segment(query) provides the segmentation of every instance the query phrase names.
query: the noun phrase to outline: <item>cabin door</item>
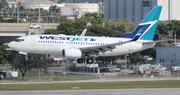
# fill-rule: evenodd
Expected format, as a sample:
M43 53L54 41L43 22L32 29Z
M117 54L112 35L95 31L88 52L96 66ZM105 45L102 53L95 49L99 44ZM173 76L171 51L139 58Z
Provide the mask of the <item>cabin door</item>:
M35 37L32 37L31 40L31 46L36 46L36 41Z

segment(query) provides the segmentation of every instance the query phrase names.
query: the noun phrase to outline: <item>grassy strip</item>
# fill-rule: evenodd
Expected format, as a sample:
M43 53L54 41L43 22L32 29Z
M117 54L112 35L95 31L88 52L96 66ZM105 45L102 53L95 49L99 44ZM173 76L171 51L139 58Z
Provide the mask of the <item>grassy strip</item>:
M7 79L5 80L4 78L3 83L21 82L43 82L58 81L70 81L75 80L73 81L80 80L85 80L98 79L94 77L82 76L62 76L57 75L53 76L42 76L41 75L40 80L38 76L34 77L25 77L25 78L23 81L21 77L14 79ZM0 81L1 83L1 79Z
M113 82L97 83L65 83L49 84L40 84L24 85L6 85L0 86L0 91L6 91L13 90L11 91L26 90L62 90L66 89L67 90L72 88L73 87L79 87L81 89L117 89L134 88L180 88L180 81L158 81L154 82L126 82L128 83L124 82Z

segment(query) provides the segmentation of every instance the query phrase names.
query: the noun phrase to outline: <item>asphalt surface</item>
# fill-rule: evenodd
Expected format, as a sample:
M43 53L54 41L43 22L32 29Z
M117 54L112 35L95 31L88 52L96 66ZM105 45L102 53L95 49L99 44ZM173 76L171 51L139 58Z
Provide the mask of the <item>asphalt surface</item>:
M155 88L153 89L107 89L91 90L58 90L42 91L44 90L40 91L2 91L1 90L0 95L180 95L180 88L164 88L158 89L160 88Z

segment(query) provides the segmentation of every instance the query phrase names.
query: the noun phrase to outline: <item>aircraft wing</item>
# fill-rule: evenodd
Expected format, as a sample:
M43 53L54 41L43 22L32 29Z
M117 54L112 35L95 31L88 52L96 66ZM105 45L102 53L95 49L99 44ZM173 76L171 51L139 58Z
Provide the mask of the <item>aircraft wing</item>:
M119 42L111 44L104 45L96 46L92 46L88 47L80 48L82 52L95 53L95 54L101 52L101 53L105 53L107 51L111 51L116 48L117 45L122 45L126 43L132 42L134 40L127 40L129 41Z
M122 45L130 42L135 41L139 39L140 35L136 34L138 35L135 35L133 39L130 39L126 41L114 43L105 45L93 46L81 48L79 49L83 52L85 52L95 54L100 53L98 52L105 53L107 51L111 51L116 48L117 45Z

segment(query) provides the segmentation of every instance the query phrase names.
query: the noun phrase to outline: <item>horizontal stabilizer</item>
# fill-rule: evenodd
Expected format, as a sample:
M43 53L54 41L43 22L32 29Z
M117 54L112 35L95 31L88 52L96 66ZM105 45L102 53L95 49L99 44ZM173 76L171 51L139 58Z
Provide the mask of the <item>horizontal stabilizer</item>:
M144 42L142 43L144 44L157 43L163 42L172 41L174 39L170 39L166 40L160 40L156 41Z

